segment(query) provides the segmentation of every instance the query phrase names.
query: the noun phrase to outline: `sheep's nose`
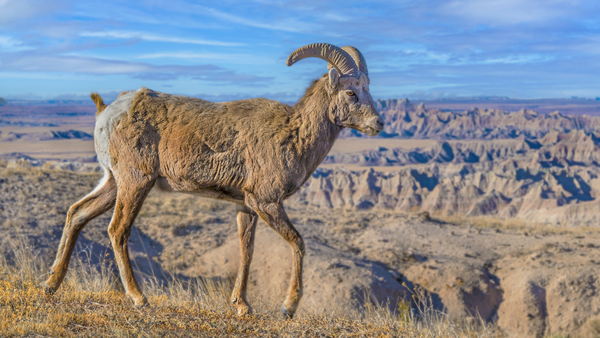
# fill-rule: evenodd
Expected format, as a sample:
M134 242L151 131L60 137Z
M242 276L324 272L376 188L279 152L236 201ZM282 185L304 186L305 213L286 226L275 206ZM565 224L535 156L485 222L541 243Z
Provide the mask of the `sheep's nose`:
M382 131L384 126L382 121L381 118L377 117L372 117L374 118L369 119L366 124L367 126L372 128L379 132L380 131Z
M376 123L376 126L377 124L379 130L383 130L384 125L382 120L380 119L382 118L378 118L375 123Z

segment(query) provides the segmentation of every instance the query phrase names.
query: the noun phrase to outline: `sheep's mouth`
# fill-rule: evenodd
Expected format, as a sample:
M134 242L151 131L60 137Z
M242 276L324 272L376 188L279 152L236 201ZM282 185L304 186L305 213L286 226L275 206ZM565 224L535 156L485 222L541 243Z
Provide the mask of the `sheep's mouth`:
M368 126L367 126L364 131L367 135L372 136L376 136L383 130L376 129L372 127Z

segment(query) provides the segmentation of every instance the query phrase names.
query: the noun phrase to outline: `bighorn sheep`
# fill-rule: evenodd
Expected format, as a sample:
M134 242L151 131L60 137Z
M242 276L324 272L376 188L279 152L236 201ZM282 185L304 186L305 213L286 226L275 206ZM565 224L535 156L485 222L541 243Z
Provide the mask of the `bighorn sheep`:
M98 94L91 94L99 109L95 129L95 147L99 161L106 174L97 188L69 209L62 237L47 285L50 294L58 289L65 276L77 237L87 222L115 206L114 213L108 230L124 289L137 307L147 303L134 276L128 254L128 240L132 225L148 193L156 183L174 190L238 203L237 221L241 245L241 261L231 300L240 315L251 312L245 296L249 267L252 258L255 229L258 216L290 244L293 254L293 268L288 293L282 307L283 315L291 319L302 295L302 265L304 246L302 238L290 221L281 202L298 191L325 157L343 128L350 127L372 136L382 131L383 125L370 94L367 66L362 54L353 47L340 48L329 44L321 43L308 45L293 52L286 61L288 66L307 57L318 57L329 62L329 72L314 82L295 106L290 106L262 98L219 103L160 93L144 88L121 95L110 106L105 106Z

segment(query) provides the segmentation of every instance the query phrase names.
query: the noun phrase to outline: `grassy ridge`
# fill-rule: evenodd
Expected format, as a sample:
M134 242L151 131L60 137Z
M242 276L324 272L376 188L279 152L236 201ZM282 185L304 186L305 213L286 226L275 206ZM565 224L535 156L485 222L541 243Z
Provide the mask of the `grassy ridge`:
M366 336L391 337L501 337L497 330L478 321L455 322L440 314L422 307L415 312L406 304L400 304L398 313L392 313L385 306L370 305L362 309L339 309L329 312L318 312L299 314L292 320L284 320L280 318L277 305L259 300L254 306L255 315L238 318L228 303L231 286L227 284L197 281L185 283L175 280L163 286L146 279L142 286L149 300L149 306L138 309L123 295L120 282L106 263L96 267L74 258L66 279L59 291L53 296L46 295L43 287L47 263L38 258L26 244L17 243L10 257L0 257L0 332L7 336L23 336L27 335L88 337L95 336L141 337L160 336L172 337L189 336L220 336L231 335L281 337L318 336L341 337Z

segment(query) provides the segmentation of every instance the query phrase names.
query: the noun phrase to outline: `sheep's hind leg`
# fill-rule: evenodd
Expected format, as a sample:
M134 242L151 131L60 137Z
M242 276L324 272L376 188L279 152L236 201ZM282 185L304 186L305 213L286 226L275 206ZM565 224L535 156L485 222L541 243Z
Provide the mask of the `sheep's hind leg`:
M108 230L109 235L113 248L121 279L127 296L134 301L135 306L143 306L147 304L147 299L142 293L135 277L132 269L128 251L128 240L130 236L132 225L141 208L144 201L154 184L155 178L151 178L147 176L142 176L128 175L127 179L122 179L127 188L118 190L114 215ZM118 182L120 177L116 177Z
M232 303L236 308L239 316L251 313L252 311L251 307L248 305L246 297L246 290L250 265L252 258L254 247L255 231L258 217L254 211L244 206L239 208L237 214L238 231L240 238L240 263L237 277L231 298Z
M281 311L285 318L291 319L295 313L303 292L302 279L302 265L305 247L302 237L294 227L286 213L281 202L273 203L260 203L252 196L247 195L247 204L253 208L258 214L268 225L285 239L291 247L293 258L293 267L287 296L282 306Z
M47 287L46 292L50 294L54 293L60 286L66 274L72 253L79 234L88 222L109 210L115 203L117 192L117 188L115 180L111 172L107 171L104 181L93 191L78 202L71 206L68 211L64 229L55 260L51 268L50 278L45 282Z

